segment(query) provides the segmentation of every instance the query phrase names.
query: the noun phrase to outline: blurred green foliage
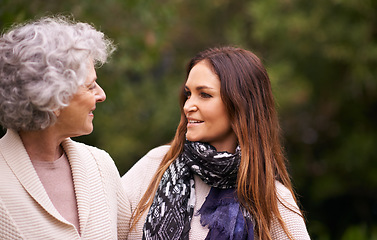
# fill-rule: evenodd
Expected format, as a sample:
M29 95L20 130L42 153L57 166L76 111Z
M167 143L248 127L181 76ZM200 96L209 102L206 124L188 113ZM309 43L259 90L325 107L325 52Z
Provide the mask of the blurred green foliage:
M77 139L106 150L113 156L121 175L125 173L131 166L151 148L169 142L173 136L179 120L178 91L185 78L186 63L195 53L208 47L230 44L252 50L263 59L271 78L280 116L292 179L303 208L306 212L307 226L312 239L377 239L377 80L377 0L322 0L310 1L288 0L126 0L54 0L0 0L0 27L3 31L14 23L58 13L72 15L77 20L92 23L113 40L118 49L109 62L97 71L99 82L107 94L107 102L98 104L94 119L95 131L91 134Z

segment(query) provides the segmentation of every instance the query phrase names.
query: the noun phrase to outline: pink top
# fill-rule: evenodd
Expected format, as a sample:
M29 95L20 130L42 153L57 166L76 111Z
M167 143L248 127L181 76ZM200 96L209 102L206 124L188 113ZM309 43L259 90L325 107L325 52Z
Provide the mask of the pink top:
M62 216L54 205L40 179L17 132L8 128L6 135L0 139L0 239L10 239L14 240L29 239L67 239L72 240L95 239L117 239L122 240L127 239L128 229L131 210L128 206L120 180L119 173L114 162L108 153L97 148L74 141L69 138L64 139L61 145L69 161L70 168L74 182L74 187L80 223L80 234L76 229L75 225L68 221ZM63 179L73 179L70 177L66 178L54 176L54 180ZM65 187L67 182L63 180ZM71 188L71 192L73 188L71 183ZM58 189L62 189L59 185Z
M74 185L70 165L65 153L63 153L61 157L56 160L52 162L32 160L33 165L36 171L38 176L42 183L51 201L60 214L68 221L74 225L80 234L79 222L76 198L74 189Z

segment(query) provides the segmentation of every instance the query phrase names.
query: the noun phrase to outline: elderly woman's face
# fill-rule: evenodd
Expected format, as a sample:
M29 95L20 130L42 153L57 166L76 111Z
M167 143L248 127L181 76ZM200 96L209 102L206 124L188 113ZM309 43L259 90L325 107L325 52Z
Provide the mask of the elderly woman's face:
M91 62L88 67L89 71L84 85L80 86L76 94L75 94L67 107L63 108L58 116L57 125L62 134L71 137L85 135L90 134L93 130L93 126L92 122L94 117L93 112L95 110L97 102L102 102L107 98L103 90L96 81L97 78L95 69L93 63Z

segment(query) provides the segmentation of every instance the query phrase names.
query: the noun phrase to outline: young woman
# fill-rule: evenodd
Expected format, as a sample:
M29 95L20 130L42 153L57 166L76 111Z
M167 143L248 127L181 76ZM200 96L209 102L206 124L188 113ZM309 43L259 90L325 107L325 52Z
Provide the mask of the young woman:
M169 146L162 146L152 150L130 169L123 177L122 181L128 197L133 216L128 237L132 239L288 239L309 239L303 217L297 205L285 164L285 160L280 141L280 130L269 78L259 58L249 51L231 47L209 49L201 52L188 63L187 78L181 93L181 120L173 140Z

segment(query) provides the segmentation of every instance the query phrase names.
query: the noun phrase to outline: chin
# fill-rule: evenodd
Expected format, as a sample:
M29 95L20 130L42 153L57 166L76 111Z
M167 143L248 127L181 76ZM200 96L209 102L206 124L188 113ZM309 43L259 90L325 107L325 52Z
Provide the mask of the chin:
M187 140L192 142L201 141L201 139L196 137L191 137L193 136L186 135L186 138Z
M93 132L94 128L93 124L92 123L89 125L88 126L86 129L87 134L89 134Z
M93 129L89 130L83 135L88 135L92 133L93 131Z
M80 136L87 135L91 134L93 132L93 128L88 128L83 131L82 132Z

